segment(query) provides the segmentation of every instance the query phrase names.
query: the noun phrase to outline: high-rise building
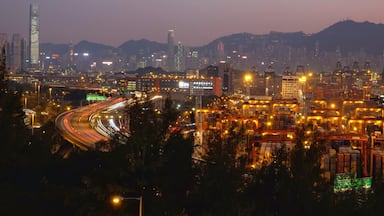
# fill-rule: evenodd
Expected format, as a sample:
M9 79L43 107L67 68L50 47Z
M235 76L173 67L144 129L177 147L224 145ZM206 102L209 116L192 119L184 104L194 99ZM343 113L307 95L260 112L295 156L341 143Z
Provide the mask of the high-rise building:
M22 67L22 40L20 34L13 34L12 39L12 58L11 62L12 70L13 71L16 73L20 72Z
M29 66L29 62L27 61L28 59L28 52L29 54L28 47L28 42L27 38L23 37L21 40L21 71L25 71L28 67Z
M230 95L234 93L233 80L233 69L231 65L228 63L223 61L219 63L218 68L219 77L221 78L222 82L222 92L227 95Z
M197 70L201 68L199 58L199 52L196 50L191 50L187 52L186 59L186 68L188 69Z
M34 4L30 4L30 11L29 40L29 63L31 68L38 69L39 67L39 30L38 9L38 5Z
M277 88L278 86L277 81L277 77L274 69L270 64L264 72L265 92L265 96L270 96L275 97L278 92ZM292 75L290 74L284 74L287 75Z
M9 56L8 58L9 53L8 36L8 34L6 33L0 33L0 50L2 50L4 46L5 50L5 52L6 64L9 65L9 60L10 62Z
M175 46L174 42L175 32L174 30L169 30L168 33L168 52L167 63L168 71L174 71L175 69Z
M226 60L225 57L224 47L224 43L221 41L219 41L217 45L217 60L221 61Z
M6 33L0 33L0 45L1 49L3 46L7 46L7 37L8 37Z
M199 70L199 76L204 77L210 77L217 78L218 82L218 86L220 86L220 93L223 94L227 95L231 95L234 93L233 80L233 70L232 65L226 62L221 62L216 66L211 65L203 69Z
M183 45L182 45L180 41L177 46L177 51L175 61L176 70L179 72L181 72L185 71L185 50Z
M10 52L11 52L9 43L8 38L8 34L6 33L0 33L0 50L2 50L4 46L5 50L5 63L7 66L8 68L11 63L11 59Z

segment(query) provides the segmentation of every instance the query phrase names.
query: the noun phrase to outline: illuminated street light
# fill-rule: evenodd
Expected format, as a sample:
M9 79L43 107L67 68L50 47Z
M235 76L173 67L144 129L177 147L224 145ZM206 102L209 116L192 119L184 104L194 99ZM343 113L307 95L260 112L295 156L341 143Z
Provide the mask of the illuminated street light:
M120 206L122 202L122 201L127 200L138 200L139 202L139 216L142 216L143 210L143 203L142 196L136 197L131 197L117 196L113 196L111 199L111 201L112 205L116 206Z
M252 80L253 79L251 74L245 74L244 78L244 82L251 82Z
M49 90L49 100L51 100L52 94L52 88L47 89Z
M40 105L40 92L41 86L42 85L38 84L37 89L37 105Z
M112 204L116 206L121 204L122 198L120 196L116 196L112 198Z
M34 135L34 127L35 115L33 112L31 115L31 134Z
M307 77L305 76L303 76L299 78L299 82L301 83L305 83L307 81Z
M246 95L249 96L250 96L250 88L253 81L253 77L252 74L248 73L246 74L245 74L243 78L244 84L246 88Z

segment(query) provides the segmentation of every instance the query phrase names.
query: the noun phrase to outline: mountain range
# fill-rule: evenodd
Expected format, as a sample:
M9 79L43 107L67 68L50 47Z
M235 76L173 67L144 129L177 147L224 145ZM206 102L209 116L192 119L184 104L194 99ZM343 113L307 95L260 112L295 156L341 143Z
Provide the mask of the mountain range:
M279 32L270 32L269 34L259 35L247 33L238 33L218 38L203 46L189 48L196 50L205 55L216 51L218 42L224 43L225 52L228 53L234 50L240 50L244 53L251 53L260 48L275 44L287 46L294 48L303 48L310 50L318 49L322 52L334 52L338 50L344 55L349 53L365 51L368 55L382 55L384 50L384 24L379 24L368 22L357 22L350 20L346 20L334 24L317 33L311 34L306 34L302 32L291 32L287 33ZM167 51L167 44L142 39L140 40L130 40L117 47L110 46L91 42L85 40L73 45L75 52L89 52L95 57L111 57L117 54L128 57L133 55L148 56L156 52ZM69 52L70 44L62 44L42 43L40 49L48 54L57 53L55 54L64 55Z

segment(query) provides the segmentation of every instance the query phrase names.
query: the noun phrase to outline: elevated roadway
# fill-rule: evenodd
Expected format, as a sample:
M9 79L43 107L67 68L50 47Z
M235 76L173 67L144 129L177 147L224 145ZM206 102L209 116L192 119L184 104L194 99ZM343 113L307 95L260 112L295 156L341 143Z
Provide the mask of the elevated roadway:
M91 124L94 114L110 108L125 102L124 98L118 97L120 98L110 98L104 101L75 109L70 111L65 112L59 115L56 119L55 123L58 130L61 135L69 142L83 150L96 149L96 143L101 142L108 141L109 138L108 135L101 133Z

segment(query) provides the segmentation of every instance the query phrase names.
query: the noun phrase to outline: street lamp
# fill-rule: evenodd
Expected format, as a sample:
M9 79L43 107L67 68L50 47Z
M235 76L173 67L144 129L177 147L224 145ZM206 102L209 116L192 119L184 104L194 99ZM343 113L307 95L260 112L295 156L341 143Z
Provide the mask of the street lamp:
M27 96L25 96L24 101L24 109L27 109L27 104L28 100Z
M31 134L34 135L34 127L35 117L35 113L32 113L31 116Z
M49 90L49 100L51 100L52 92L52 88L51 87L47 90Z
M307 77L305 76L303 76L299 78L299 81L302 85L301 94L302 92L302 99L305 99L306 97L305 92L306 94L306 87Z
M245 73L243 80L244 80L244 84L246 88L246 95L249 96L250 96L250 87L252 83L253 79L252 74L247 73L246 75Z
M139 202L139 216L142 216L143 209L142 196L136 197L128 197L120 196L116 195L118 196L113 196L111 200L111 201L114 206L118 206L120 205L122 201L127 200L138 200Z
M37 86L37 105L40 105L40 91L41 87L39 83Z

